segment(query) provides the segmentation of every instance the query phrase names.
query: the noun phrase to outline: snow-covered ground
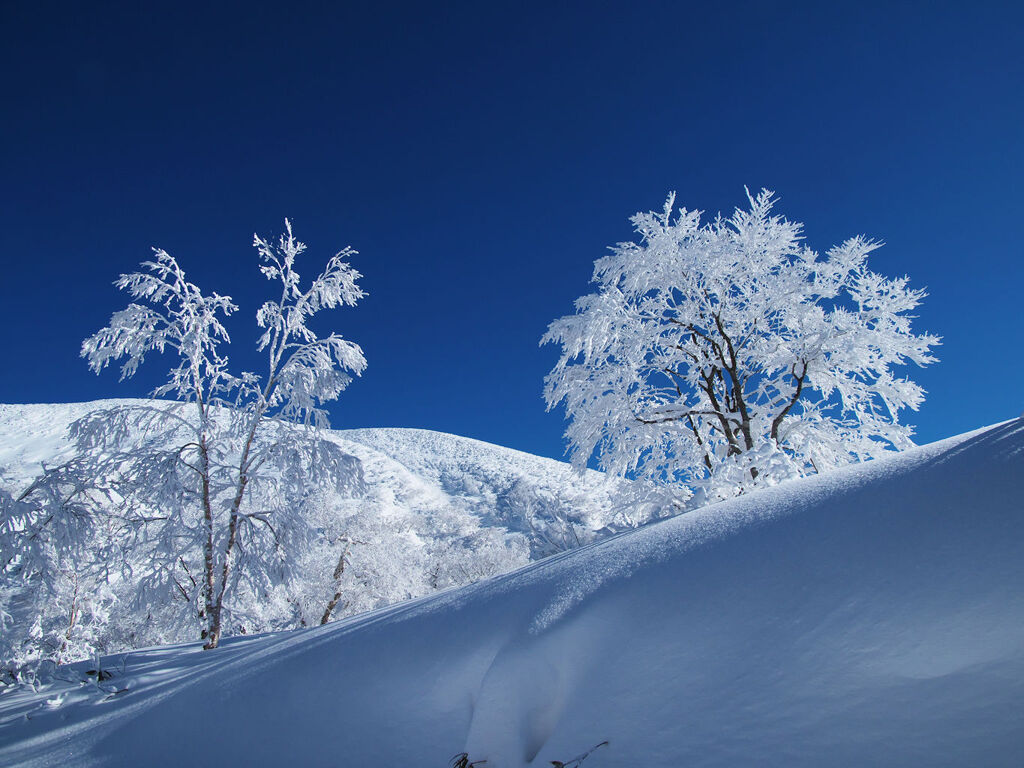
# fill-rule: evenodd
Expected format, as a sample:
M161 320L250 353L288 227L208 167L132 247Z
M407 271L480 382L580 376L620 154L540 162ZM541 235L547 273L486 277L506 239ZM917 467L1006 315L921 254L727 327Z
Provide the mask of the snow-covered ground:
M0 695L0 764L83 766L444 766L459 752L492 768L539 766L570 759L607 740L584 766L1020 766L1024 747L1024 421L1014 421L830 474L788 483L535 563L512 574L313 629L229 640L217 651L202 652L194 645L140 651L102 661L111 676L98 684L87 663L64 670L68 681Z

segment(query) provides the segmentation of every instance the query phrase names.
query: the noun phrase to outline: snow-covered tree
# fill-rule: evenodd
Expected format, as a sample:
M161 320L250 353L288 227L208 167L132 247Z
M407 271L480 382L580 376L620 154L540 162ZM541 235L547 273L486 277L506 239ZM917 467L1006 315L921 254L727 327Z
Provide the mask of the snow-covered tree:
M134 538L134 556L146 553L145 589L159 591L193 617L208 648L216 647L224 630L230 595L235 592L266 593L289 574L287 552L308 536L298 510L313 488L343 481L351 466L336 444L322 438L316 429L328 423L322 405L333 400L367 364L359 346L334 333L320 337L307 324L320 310L353 305L366 294L356 285L360 274L345 260L356 252L347 247L330 259L324 270L303 289L295 264L305 248L286 219L286 232L276 244L254 237L262 274L279 287L279 297L263 304L255 316L262 335L257 344L268 360L264 375L231 373L221 347L231 341L221 319L237 310L230 296L202 293L168 252L156 249L154 259L142 263L144 271L123 275L115 284L137 300L112 316L110 324L83 342L82 355L97 374L114 360L122 360L121 379L132 376L149 353L168 351L177 358L165 384L154 390L154 396L174 395L179 405L120 406L91 414L72 425L72 435L80 451L95 462L86 475L117 499ZM126 440L133 429L142 435L141 440Z
M531 547L538 559L547 556L579 547L593 540L596 534L571 514L570 507L560 495L550 490L536 487L521 477L498 499L499 509L515 527L529 532Z
M103 648L101 637L106 630L115 596L105 582L103 566L116 543L118 522L100 511L104 500L70 466L47 468L23 491L15 496L0 489L0 668L4 677L16 679L26 672L30 678L40 662L49 661L59 663L88 656Z
M911 332L912 311L926 294L909 287L907 277L888 279L868 269L867 258L881 244L858 235L820 255L802 243L802 225L773 213L774 193L764 190L749 199L749 209L704 222L700 211L676 210L672 193L661 212L639 213L632 218L638 241L621 243L595 262L596 292L576 300L576 313L554 321L541 341L561 344L561 356L544 383L548 410L564 403L570 423L566 433L573 462L582 468L594 455L603 469L676 488L674 503L695 506L741 493L746 489L872 457L911 444L912 429L897 421L901 408L917 409L925 394L920 386L893 373L894 366L934 362L930 349L939 337Z

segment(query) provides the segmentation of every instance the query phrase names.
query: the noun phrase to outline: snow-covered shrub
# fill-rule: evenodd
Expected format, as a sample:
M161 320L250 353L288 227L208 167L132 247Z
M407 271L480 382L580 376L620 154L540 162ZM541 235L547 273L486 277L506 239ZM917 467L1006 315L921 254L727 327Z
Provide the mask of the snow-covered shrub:
M117 597L109 582L119 576L106 560L117 549L118 521L103 512L104 503L112 501L91 489L78 472L77 462L61 468L46 468L30 486L15 496L0 488L0 661L4 678L17 680L44 661L62 663L105 651L111 616Z
M556 493L536 487L521 480L512 485L498 500L498 510L505 515L513 527L530 532L531 546L536 557L542 557L578 547L593 540L595 534L572 513L570 505Z

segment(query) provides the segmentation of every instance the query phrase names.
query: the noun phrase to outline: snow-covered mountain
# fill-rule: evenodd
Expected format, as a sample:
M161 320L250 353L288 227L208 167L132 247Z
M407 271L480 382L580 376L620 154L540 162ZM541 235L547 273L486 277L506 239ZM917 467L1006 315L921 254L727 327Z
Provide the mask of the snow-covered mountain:
M66 670L67 681L0 696L0 763L13 765L112 766L444 766L459 752L489 768L516 768L568 761L607 740L586 759L585 768L709 766L1018 766L1024 747L1024 421L1013 421L879 460L771 488L535 563L508 575L317 628L227 641L221 649L204 653L195 645L141 651L102 660L102 676L87 663Z
M420 429L382 428L329 431L332 439L361 461L365 485L386 490L403 507L423 513L448 508L465 509L488 525L497 525L532 536L535 549L544 550L535 528L557 515L575 527L577 536L587 537L620 517L628 525L625 513L611 512L619 483L606 481L603 474L589 469L581 476L566 463L464 437ZM14 488L36 476L42 464L53 465L70 458L74 452L67 439L68 424L92 411L134 401L110 400L68 404L0 405L0 479ZM570 538L574 532L567 527L564 534Z

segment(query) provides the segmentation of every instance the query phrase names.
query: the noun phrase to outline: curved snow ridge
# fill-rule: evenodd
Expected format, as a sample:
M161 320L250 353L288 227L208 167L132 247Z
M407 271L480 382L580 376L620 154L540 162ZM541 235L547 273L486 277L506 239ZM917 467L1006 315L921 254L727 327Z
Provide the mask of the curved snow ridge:
M466 509L484 526L502 528L525 535L531 544L532 558L537 559L558 550L572 548L615 530L633 528L659 511L657 505L637 506L626 482L589 469L580 473L568 463L529 454L466 437L418 429L394 428L339 430L334 433L340 440L362 444L403 465L412 475L436 487L451 505Z
M374 765L443 766L460 751L492 768L522 768L566 761L605 740L610 743L587 759L586 768L709 766L1017 766L1024 749L1024 473L1024 421L1014 421L870 463L769 489L540 562L489 581L311 630L248 639L232 660L232 648L205 654L182 648L168 667L202 663L202 669L150 697L143 686L101 706L62 706L0 729L0 762L37 765Z
M534 486L569 497L576 505L588 499L595 504L607 504L620 482L598 471L587 469L581 473L566 462L534 455L467 437L421 429L403 428L367 428L335 431L335 435L345 440L363 444L406 466L415 475L433 480L448 494L463 496L498 494L508 491L517 482L525 481Z
M522 473L535 474L538 470L560 474L576 474L571 465L565 462L535 455L471 438L423 429L407 428L364 428L337 430L338 436L368 445L418 470L439 473L443 467L453 465L478 465L496 474ZM592 483L603 482L604 474L593 470L586 470L583 476Z

